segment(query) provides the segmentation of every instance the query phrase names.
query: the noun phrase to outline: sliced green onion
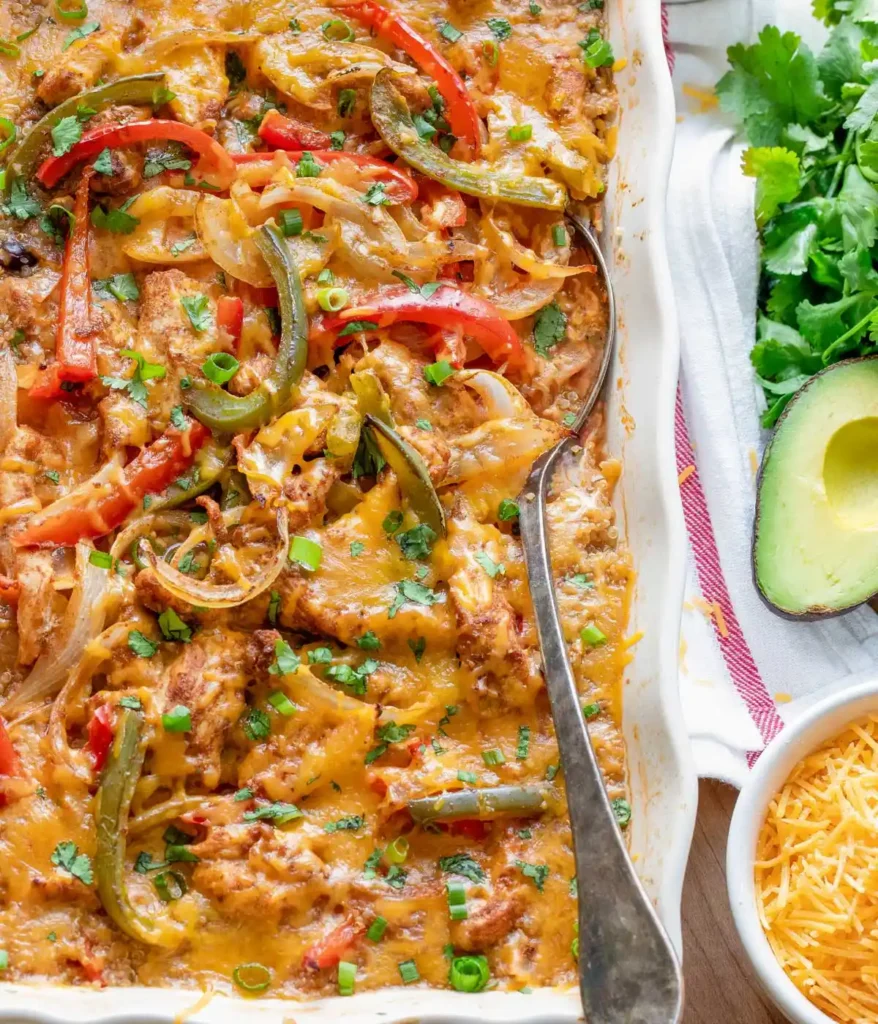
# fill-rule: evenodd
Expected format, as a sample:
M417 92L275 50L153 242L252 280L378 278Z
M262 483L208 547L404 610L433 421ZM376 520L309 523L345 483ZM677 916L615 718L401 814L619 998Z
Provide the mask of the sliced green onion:
M4 950L0 950L0 970L7 970L9 963L8 952Z
M409 842L406 837L400 836L387 846L384 856L390 864L401 864L406 861L409 850Z
M108 570L112 568L113 560L109 553L97 550L92 550L89 554L89 563L97 567Z
M448 21L445 21L440 29L440 34L447 40L452 43L456 42L462 37L463 33Z
M584 717L588 720L597 716L601 712L600 703L591 703L587 705L583 705L582 709Z
M504 764L506 761L504 753L498 748L482 751L482 757L485 764L490 767Z
M366 933L368 939L373 942L379 942L383 937L387 928L388 923L386 919L379 915L374 919Z
M607 642L607 637L596 625L592 624L582 628L580 634L581 640L593 647L601 646Z
M237 966L232 973L232 979L237 986L246 992L261 992L266 990L271 983L271 971L263 965L257 962L253 962Z
M20 55L21 51L19 46L15 43L4 39L0 39L0 55L16 58Z
M450 916L453 921L465 920L468 917L466 887L462 882L455 880L447 882L447 897Z
M315 571L320 567L322 556L322 548L319 544L303 536L295 536L291 542L288 557L290 561L298 564L311 571Z
M333 271L329 268L325 268L318 274L317 283L322 286L328 286L333 284L335 279Z
M462 782L471 784L475 784L477 781L477 774L469 771L459 770L457 773L457 779Z
M554 245L558 247L565 247L568 243L568 237L566 229L564 225L559 223L554 225L552 229L552 236Z
M86 0L82 0L77 7L66 7L62 6L62 0L55 0L55 12L62 20L71 21L78 21L83 20L87 17L88 11Z
M192 726L190 710L185 706L181 704L176 706L169 712L162 715L162 724L166 732L177 733L187 732L191 731Z
M350 298L349 292L346 289L338 287L329 287L320 289L317 293L317 301L322 310L326 312L338 312L344 308L349 304Z
M201 367L205 376L215 384L222 385L231 379L237 372L240 365L238 360L231 353L222 352L211 354Z
M424 367L424 377L430 383L436 386L440 386L456 372L447 360L442 360Z
M497 42L493 39L489 39L484 41L482 45L482 51L485 58L490 66L496 66L498 62L500 50Z
M2 131L4 137L0 143L0 153L6 150L15 140L17 136L17 127L12 121L4 117L0 117L0 131Z
M617 822L621 828L625 828L630 822L632 813L629 802L623 798L618 798L611 801L612 808Z
M457 957L452 960L450 969L449 978L450 983L455 990L470 993L482 991L487 984L490 977L490 971L486 957L482 955Z
M285 237L292 237L300 235L303 230L303 219L300 210L296 209L281 209L277 215L277 220L282 232Z
M510 141L517 142L523 142L530 141L532 137L532 126L528 124L523 125L518 125L510 127L507 132L507 136Z
M180 899L189 890L184 876L175 870L161 872L153 878L153 883L162 901L168 903Z
M338 965L338 985L339 995L344 996L352 996L354 992L357 968L352 962L340 961Z
M530 727L526 725L520 725L518 732L518 742L516 750L516 757L520 760L526 760L529 754L530 736Z
M275 691L268 696L268 701L283 717L292 717L296 712L296 707L282 691Z
M420 980L420 976L415 960L411 959L398 963L398 969L403 983L407 985L416 982Z
M355 38L355 33L348 23L341 19L332 19L323 23L321 27L322 33L326 40L344 42L353 41Z

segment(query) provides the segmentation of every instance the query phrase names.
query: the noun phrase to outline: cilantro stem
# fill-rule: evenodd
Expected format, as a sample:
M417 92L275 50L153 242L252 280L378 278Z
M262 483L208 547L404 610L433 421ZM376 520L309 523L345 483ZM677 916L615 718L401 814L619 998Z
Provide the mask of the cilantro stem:
M824 365L828 365L832 360L836 352L843 347L846 341L857 334L865 328L873 318L878 309L878 305L868 312L860 321L838 338L823 352L822 359Z
M840 159L836 165L832 180L826 194L826 199L830 199L834 197L841 183L842 176L846 167L850 163L851 155L856 133L853 131L849 131L840 155Z

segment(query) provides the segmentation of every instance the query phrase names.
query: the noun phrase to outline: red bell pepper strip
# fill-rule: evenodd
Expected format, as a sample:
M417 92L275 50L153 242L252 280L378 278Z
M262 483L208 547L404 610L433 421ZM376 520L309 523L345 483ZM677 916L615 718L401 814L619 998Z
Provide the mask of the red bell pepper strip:
M63 394L61 382L86 382L95 378L97 374L95 327L92 321L89 240L89 184L94 170L89 167L83 175L76 192L74 207L74 224L67 239L62 274L57 328L55 362L40 374L28 393L34 398L53 398Z
M0 778L16 776L20 768L20 763L7 731L4 720L0 716ZM9 799L7 793L0 789L0 809L8 805Z
M358 19L405 52L421 69L424 73L435 80L439 91L446 103L445 115L454 135L466 141L471 148L474 156L478 156L481 143L481 123L472 100L462 79L451 65L432 44L418 33L404 20L373 0L361 0L355 4L341 7L341 12Z
M374 322L380 329L398 322L417 322L450 329L460 328L465 335L477 341L495 364L505 364L514 369L524 368L527 363L527 356L517 333L489 302L449 285L443 285L428 299L420 297L405 287L389 287L363 300L359 306L349 308L335 316L324 319L322 326L325 331L338 334L351 321Z
M215 178L209 183L221 189L228 188L234 178L235 170L233 159L218 142L204 132L185 124L173 120L153 119L122 125L107 124L89 131L64 156L47 158L39 168L36 177L45 188L51 188L78 163L97 155L105 148L119 148L156 140L170 140L182 143L197 153L202 160L193 176Z
M20 765L19 760L8 733L4 720L0 716L0 776L13 776L17 775Z
M323 150L308 150L318 165L323 166L342 160L349 160L357 166L365 179L383 181L387 183L386 196L394 204L407 204L418 198L418 186L410 174L395 165L376 157L343 151ZM253 188L265 187L277 169L270 153L248 153L246 154L234 154L232 158L236 164L250 163L260 160L264 161L264 180L251 174L248 175L248 184Z
M5 604L11 607L17 606L20 593L20 583L6 576L0 575L0 604Z
M307 950L303 958L303 964L307 969L316 970L337 966L339 962L349 949L365 933L365 929L353 916L348 919Z
M216 319L217 327L224 330L232 339L234 352L238 351L243 327L244 307L242 299L236 296L221 296L217 303L217 312Z
M145 495L158 493L166 488L192 464L196 451L212 436L206 426L191 420L184 431L170 428L151 445L143 449L121 472L121 479L111 486L101 485L96 496L94 483L90 481L80 487L81 501L69 501L71 495L54 504L62 507L55 511L53 505L32 517L24 530L15 536L13 543L18 547L39 546L48 547L71 546L83 539L100 537L120 526L132 511L140 506Z
M265 113L257 134L266 144L275 149L295 151L308 150L328 150L332 141L328 135L305 122L285 116L274 108Z
M92 760L94 770L97 774L102 770L114 738L115 718L111 704L104 704L96 710L87 728L87 738L86 749Z

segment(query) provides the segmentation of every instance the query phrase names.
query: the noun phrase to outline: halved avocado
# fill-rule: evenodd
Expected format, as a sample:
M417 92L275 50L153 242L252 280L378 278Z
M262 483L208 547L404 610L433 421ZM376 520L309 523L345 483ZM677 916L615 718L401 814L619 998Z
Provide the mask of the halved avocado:
M878 592L878 356L838 363L812 378L788 405L764 457L760 477L753 545L754 579L763 598L774 609L790 617L813 618L839 614L863 603Z

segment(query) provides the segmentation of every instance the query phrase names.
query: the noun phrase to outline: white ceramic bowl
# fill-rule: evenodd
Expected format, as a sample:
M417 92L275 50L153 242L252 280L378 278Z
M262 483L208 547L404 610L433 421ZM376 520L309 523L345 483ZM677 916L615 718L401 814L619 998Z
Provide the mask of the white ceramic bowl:
M878 678L832 696L816 704L782 732L763 753L740 793L731 822L727 848L727 881L732 912L742 943L765 990L780 1010L795 1024L836 1024L805 997L782 970L766 938L757 914L753 868L758 837L772 797L782 786L798 762L822 743L840 734L850 723L878 710Z

